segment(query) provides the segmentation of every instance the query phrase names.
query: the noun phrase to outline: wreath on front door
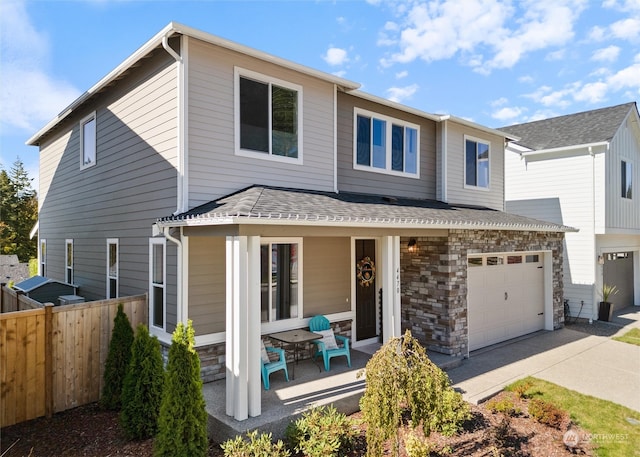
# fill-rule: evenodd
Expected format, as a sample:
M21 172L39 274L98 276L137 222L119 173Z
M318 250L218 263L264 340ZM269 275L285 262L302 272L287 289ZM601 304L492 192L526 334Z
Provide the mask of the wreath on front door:
M358 262L357 267L357 278L361 286L368 287L374 282L376 274L376 270L374 262L369 258L371 257L366 256Z

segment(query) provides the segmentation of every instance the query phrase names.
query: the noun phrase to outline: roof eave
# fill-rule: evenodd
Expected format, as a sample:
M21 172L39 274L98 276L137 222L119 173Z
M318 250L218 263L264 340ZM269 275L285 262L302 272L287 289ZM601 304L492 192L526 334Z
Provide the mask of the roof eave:
M487 127L476 123L472 121L455 116L451 115L439 115L441 121L447 120L480 130L487 133L499 136L504 138L508 141L518 141L521 139L514 135L509 134L504 131Z
M358 89L361 84L314 69L287 60L216 36L175 22L171 22L103 78L74 101L53 119L26 141L26 145L35 146L39 145L41 138L72 113L76 108L84 103L96 93L118 78L136 63L154 49L161 45L164 37L176 34L186 35L212 44L232 50L294 70L332 83L346 91Z
M494 224L463 222L446 222L415 219L394 220L377 218L373 219L344 217L340 216L328 217L301 217L297 215L283 215L278 217L268 216L257 215L230 215L191 217L182 219L159 220L155 223L159 228L179 227L238 225L273 225L304 226L343 227L364 228L409 229L444 229L511 230L545 232L579 232L573 227L553 225L503 224Z
M606 147L611 143L608 141L602 141L598 142L584 144L565 146L560 147L528 151L519 153L524 157L547 154L566 151L573 151L583 149L587 150L599 147Z

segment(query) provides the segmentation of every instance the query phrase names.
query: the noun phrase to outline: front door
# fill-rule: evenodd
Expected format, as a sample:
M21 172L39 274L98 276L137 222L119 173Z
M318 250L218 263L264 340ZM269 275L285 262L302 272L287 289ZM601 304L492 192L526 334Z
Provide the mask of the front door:
M376 280L377 276L375 258L376 244L375 240L355 240L355 246L356 266L355 270L356 280L356 337L357 341L373 338L377 336L376 316L376 299L377 295Z

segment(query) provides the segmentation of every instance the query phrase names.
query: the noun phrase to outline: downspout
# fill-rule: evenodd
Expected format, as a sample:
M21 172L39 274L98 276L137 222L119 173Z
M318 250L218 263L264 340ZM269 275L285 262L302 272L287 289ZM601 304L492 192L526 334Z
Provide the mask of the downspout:
M592 158L592 222L593 244L594 252L596 257L593 262L593 275L594 281L592 293L592 309L590 322L597 317L596 311L597 299L598 271L597 253L596 230L596 220L595 183L595 155L592 146L588 146L588 151Z
M333 97L333 115L334 117L333 124L333 181L334 193L338 193L338 184L337 179L338 167L337 162L338 158L337 145L337 94L338 88L336 84L334 84Z

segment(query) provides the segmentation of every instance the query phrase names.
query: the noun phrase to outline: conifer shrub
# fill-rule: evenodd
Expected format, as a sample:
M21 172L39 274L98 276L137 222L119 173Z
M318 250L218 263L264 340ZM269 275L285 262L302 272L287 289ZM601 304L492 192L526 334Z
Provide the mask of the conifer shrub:
M410 417L411 427L421 426L425 437L429 436L432 430L447 435L453 435L463 422L471 417L468 404L462 400L462 396L451 387L449 377L429 359L424 349L408 330L403 337L391 339L376 352L366 365L366 385L360 404L364 422L368 424L366 432L367 456L379 456L383 454L383 447L386 440L392 439L391 451L396 457L399 453L399 430L403 422L403 417Z
M567 412L561 409L552 403L541 399L534 399L529 402L528 409L529 414L537 421L548 426L558 429L560 429L567 417Z
M111 410L119 410L121 407L121 397L123 384L130 361L131 357L131 348L134 338L134 333L129 320L123 309L123 305L121 302L118 306L108 351L103 378L103 386L100 404L103 408Z
M179 457L188 456L193 457L206 456L208 451L207 424L207 416L202 389L202 381L200 375L200 360L193 347L195 339L191 319L186 326L179 322L173 334L168 357L165 380L158 422L158 432L154 444L154 456L159 457Z
M133 439L145 439L153 436L157 433L158 418L164 382L164 370L160 344L156 336L151 336L145 324L139 324L132 347L132 354L131 361L124 380L122 395L122 408L120 416L120 422L128 438Z

